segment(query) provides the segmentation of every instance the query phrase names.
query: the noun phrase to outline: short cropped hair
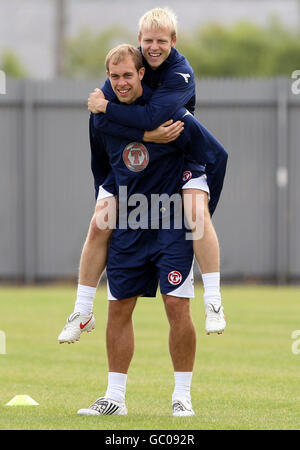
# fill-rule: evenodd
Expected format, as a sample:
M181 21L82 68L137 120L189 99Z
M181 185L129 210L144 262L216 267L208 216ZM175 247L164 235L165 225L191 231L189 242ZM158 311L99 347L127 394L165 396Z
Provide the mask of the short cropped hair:
M106 57L105 62L105 66L107 71L109 72L109 63L116 65L125 60L129 56L131 56L135 65L137 72L143 67L143 62L141 52L135 47L129 44L122 44L110 50Z
M167 28L171 30L171 37L173 38L177 33L177 18L173 11L167 7L165 8L155 8L148 11L140 18L139 23L139 33L141 33L143 27L148 30L152 28L157 29L165 29Z

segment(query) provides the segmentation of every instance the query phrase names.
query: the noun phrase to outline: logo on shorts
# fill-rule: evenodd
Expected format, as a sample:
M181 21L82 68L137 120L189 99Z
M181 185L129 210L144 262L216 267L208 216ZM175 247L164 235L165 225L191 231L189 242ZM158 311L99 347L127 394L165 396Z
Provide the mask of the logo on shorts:
M179 285L182 280L182 274L178 271L174 270L168 274L168 280L170 284L175 285Z
M192 172L190 171L185 171L183 174L183 181L187 181L187 180L191 179L192 175Z
M134 172L138 172L144 170L147 166L149 162L149 154L146 147L142 143L135 142L128 144L125 148L123 152L123 160L125 164L128 169Z

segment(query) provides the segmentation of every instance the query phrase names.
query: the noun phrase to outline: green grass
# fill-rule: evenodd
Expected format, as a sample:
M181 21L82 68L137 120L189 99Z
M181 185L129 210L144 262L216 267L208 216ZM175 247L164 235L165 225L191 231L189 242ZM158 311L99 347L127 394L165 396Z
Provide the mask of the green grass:
M6 355L0 354L0 429L79 429L132 430L259 429L300 429L299 387L300 357L292 352L292 331L300 328L299 314L300 298L300 289L294 287L280 288L264 286L234 287L225 286L222 291L228 326L222 336L204 334L204 311L201 287L196 288L197 297L192 302L192 310L198 338L196 359L192 387L193 406L197 416L189 418L172 418L170 401L173 387L173 372L168 350L168 325L160 296L155 300L139 299L134 315L136 343L135 353L129 373L127 387L127 398L128 416L86 417L76 415L77 409L87 406L106 391L107 365L105 345L105 333L107 305L105 288L99 288L95 302L96 330L90 334L83 334L79 343L59 345L56 339L74 305L75 287L56 287L0 288L0 329L6 333ZM29 394L40 406L5 406L15 394Z

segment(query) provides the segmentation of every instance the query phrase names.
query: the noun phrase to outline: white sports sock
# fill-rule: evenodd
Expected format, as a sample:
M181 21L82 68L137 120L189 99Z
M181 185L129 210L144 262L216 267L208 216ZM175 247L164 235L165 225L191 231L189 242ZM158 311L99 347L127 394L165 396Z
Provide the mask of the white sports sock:
M175 384L174 391L172 395L172 401L180 399L186 399L191 400L191 395L190 393L192 377L193 372L174 372Z
M76 302L75 300L74 312L80 312L80 313L85 315L89 315L92 313L94 300L97 288L86 286L79 284L78 285Z
M217 308L222 305L221 304L220 281L220 272L215 272L211 273L208 273L202 274L203 283L204 287L204 304L207 305L208 303L212 303Z
M108 375L108 384L105 396L106 397L121 403L125 402L126 385L127 379L127 374L115 372L109 372Z

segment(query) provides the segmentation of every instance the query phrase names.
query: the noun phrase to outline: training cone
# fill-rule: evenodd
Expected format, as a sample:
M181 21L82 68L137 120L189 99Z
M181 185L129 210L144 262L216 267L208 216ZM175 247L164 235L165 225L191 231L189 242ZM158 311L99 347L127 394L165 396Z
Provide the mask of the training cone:
M5 405L8 406L16 406L35 405L39 405L39 403L38 403L28 395L16 395Z

